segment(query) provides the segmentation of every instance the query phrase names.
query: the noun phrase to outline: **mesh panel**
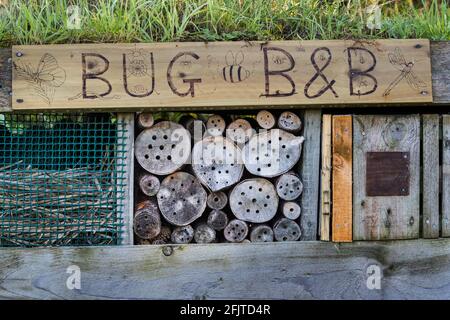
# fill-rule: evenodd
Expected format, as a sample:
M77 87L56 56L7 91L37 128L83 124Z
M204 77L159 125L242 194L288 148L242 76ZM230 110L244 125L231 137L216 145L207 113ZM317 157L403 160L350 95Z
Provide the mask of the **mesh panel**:
M15 246L110 245L119 244L123 219L120 210L122 206L125 172L124 164L125 151L123 126L119 126L115 117L107 114L66 115L58 114L0 114L0 246Z

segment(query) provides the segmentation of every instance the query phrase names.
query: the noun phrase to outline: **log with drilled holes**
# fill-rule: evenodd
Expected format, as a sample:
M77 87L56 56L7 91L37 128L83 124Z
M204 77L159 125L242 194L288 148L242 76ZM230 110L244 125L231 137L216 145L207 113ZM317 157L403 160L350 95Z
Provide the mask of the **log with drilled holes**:
M300 227L295 221L285 218L281 218L275 222L273 227L274 237L276 241L295 241L299 239L301 235L301 231Z
M302 122L299 116L294 113L290 111L286 111L282 113L278 119L278 126L279 128L289 132L296 133L300 131L302 126Z
M270 226L263 224L261 225L257 225L252 228L250 234L250 238L251 242L273 242L274 238L273 230Z
M139 179L139 187L142 192L143 193L148 196L153 196L157 194L159 190L160 186L160 182L158 178L155 176L151 174L143 174Z
M259 126L264 129L271 129L275 126L276 122L276 118L275 117L271 112L266 110L261 110L263 111L259 111L256 117L256 120Z
M208 195L207 200L207 206L212 209L219 210L223 209L227 204L228 203L228 199L227 195L223 192L222 191L218 191L216 192L212 192Z
M197 178L190 174L185 172L177 172L168 176L162 181L160 189L157 195L157 199L159 207L164 218L170 223L177 226L182 226L190 224L202 215L206 207L207 194Z
M196 243L210 243L215 242L216 238L216 231L205 223L202 223L196 226L194 233L194 238Z
M244 144L250 139L254 132L254 130L251 125L250 122L244 119L241 118L236 120L229 124L226 130L226 137L238 144Z
M301 214L301 209L300 205L296 202L292 201L284 201L283 203L282 201L281 209L283 216L289 219L294 220L299 218Z
M146 129L151 127L155 124L154 123L153 113L143 112L138 115L138 121L137 119L138 126L142 129Z
M220 210L212 210L209 214L207 220L207 224L214 229L218 231L222 230L227 226L228 222L228 217L226 213Z
M194 236L194 230L191 225L186 225L188 226L184 226L176 227L173 231L171 235L171 240L173 243L180 244L190 243L193 240Z
M152 239L156 237L161 231L161 223L160 212L157 205L153 201L147 200L140 203L136 206L136 210L133 224L133 228L135 233L139 238L144 239Z
M242 242L246 237L248 233L248 227L247 223L243 221L238 219L235 219L230 221L227 225L224 230L224 236L227 241L232 242Z
M181 168L189 158L191 150L191 140L189 132L179 124L167 121L161 121L150 128L142 131L136 139L135 144L135 155L138 162L145 170L153 174L160 175L165 175L170 174Z
M300 179L296 174L292 172L288 172L280 176L277 180L275 185L276 187L277 193L280 198L284 200L290 201L298 198L301 194L303 190L303 185Z
M279 199L275 189L275 188L271 182L262 178L251 178L243 181L236 185L230 194L230 207L232 212L238 219L250 222L261 223L271 220L276 215Z
M207 119L206 126L206 130L208 135L213 136L222 136L225 131L226 125L225 119L222 116L218 115L212 115Z
M264 177L275 177L287 172L296 165L300 158L302 149L303 137L298 137L285 131L278 129L272 129L253 136L243 149L243 159L246 169L252 174Z
M209 136L195 144L192 153L192 168L194 173L201 182L209 189L214 192L227 188L238 182L241 178L243 173L243 166L241 162L241 150L233 142L226 138L219 136Z

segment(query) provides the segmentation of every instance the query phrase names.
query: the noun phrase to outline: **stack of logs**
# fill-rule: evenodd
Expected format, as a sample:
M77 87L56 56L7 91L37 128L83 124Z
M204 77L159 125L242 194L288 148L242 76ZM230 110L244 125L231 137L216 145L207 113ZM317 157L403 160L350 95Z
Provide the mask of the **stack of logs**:
M298 199L303 190L301 179L295 172L301 156L303 138L300 134L302 127L301 119L295 112L287 111L277 114L264 110L246 117L213 115L188 115L181 117L179 123L165 120L154 121L153 115L149 113L137 114L137 125L140 132L135 141L135 158L140 167L136 173L137 189L134 228L138 244L195 243L230 242L240 243L248 242L295 241L301 238L301 230L298 222L301 212Z

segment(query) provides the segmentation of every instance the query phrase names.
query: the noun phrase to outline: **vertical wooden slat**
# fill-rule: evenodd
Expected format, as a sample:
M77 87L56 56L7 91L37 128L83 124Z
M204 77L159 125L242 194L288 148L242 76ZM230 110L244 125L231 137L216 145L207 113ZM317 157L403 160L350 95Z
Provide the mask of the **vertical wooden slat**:
M123 164L125 172L124 175L125 181L122 183L126 186L121 191L124 198L120 203L119 211L122 213L123 223L121 245L133 245L134 240L133 233L133 217L134 207L133 203L134 199L134 123L134 113L118 113L117 115L119 130L118 142L124 144L125 155L124 159L120 159L118 163L120 169Z
M333 159L332 166L332 239L335 242L352 242L352 115L332 116L332 155Z
M442 237L450 237L450 115L443 115L442 119L443 125L442 149L443 151L442 174L442 215L441 219L442 231Z
M331 122L332 116L329 114L323 115L322 122L322 143L321 147L322 151L321 158L321 184L320 218L320 239L323 241L330 241L330 227L331 205L331 160L332 156L331 145Z
M12 111L11 104L12 80L12 71L11 52L11 48L0 48L0 112L8 112Z
M435 114L422 115L422 148L423 182L422 194L423 204L422 210L423 216L422 224L423 228L423 238L439 238L439 115Z
M304 113L304 133L305 141L303 145L303 149L301 175L304 187L301 198L302 212L300 219L300 223L302 231L302 235L301 240L317 240L318 220L319 196L320 164L320 142L321 120L321 109L307 109Z
M420 115L412 115L355 115L353 123L354 127L353 134L353 158L354 162L353 175L353 191L354 203L353 212L353 240L386 240L419 238L420 188ZM408 194L404 195L378 196L369 196L366 192L366 178L367 172L366 159L368 152L407 152L409 156L408 172L409 176L409 187ZM380 171L380 179L384 178Z

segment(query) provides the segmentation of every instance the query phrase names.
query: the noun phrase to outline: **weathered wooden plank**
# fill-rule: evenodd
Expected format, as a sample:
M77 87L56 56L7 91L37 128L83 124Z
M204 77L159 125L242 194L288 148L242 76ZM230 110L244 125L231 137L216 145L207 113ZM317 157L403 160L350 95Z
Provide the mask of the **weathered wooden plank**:
M439 115L435 114L422 115L422 162L423 170L422 177L423 181L422 196L423 201L422 212L423 217L422 222L423 238L438 238L439 236L439 180Z
M134 246L71 248L0 249L0 298L45 299L450 299L450 239L426 240L417 240L386 242L360 242L341 244L314 241L310 242L241 244L153 246ZM76 266L80 268L81 289L69 290L66 285L68 278L74 275L66 273L69 266ZM367 277L376 270L380 275L380 289L376 289L376 280ZM366 283L374 285L370 290Z
M125 151L123 160L122 158L118 160L118 167L125 171L122 173L123 181L120 182L124 185L122 187L119 195L124 197L124 199L119 200L119 211L123 220L122 235L121 233L122 238L121 245L132 245L134 240L133 225L134 203L134 138L135 118L133 113L118 113L117 117L119 133L118 140L121 149Z
M353 40L309 41L155 43L151 44L89 44L34 46L13 46L13 110L114 108L119 109L168 107L172 108L233 106L238 108L265 105L298 105L349 104L360 103L363 97L366 104L427 103L432 101L430 50L429 41L423 39L387 40L357 41ZM417 76L414 88L403 78L412 70ZM42 74L35 75L38 69Z
M320 149L321 115L321 110L305 109L303 120L304 124L303 135L306 139L303 143L302 152L301 168L300 173L303 184L303 192L301 196L301 208L300 224L302 232L301 240L317 240L318 224L319 194L320 168Z
M12 84L11 75L12 77L11 49L7 48L0 48L0 112L6 112L11 111L11 100Z
M320 239L323 241L330 241L330 228L331 206L331 162L332 156L331 145L331 134L332 128L331 123L332 117L329 113L323 116L322 123L322 144L321 167L321 179L320 183L321 187L320 200Z
M442 214L441 218L442 234L443 237L450 237L450 115L442 115L442 130L443 134L442 141L442 200Z
M353 236L354 240L372 240L417 238L419 234L420 185L420 115L354 115L354 140L353 157L354 161L353 182L354 197L353 210ZM371 196L367 195L366 177L369 173L366 168L367 162L366 158L368 152L374 153L381 152L405 152L409 164L408 168L409 190L403 190L406 195L390 196ZM377 177L379 185L388 183L395 184L396 175L388 172L388 167L385 172L378 172ZM375 179L372 183L377 183Z
M432 74L433 98L433 102L437 104L450 104L450 41L435 41L431 43L431 52Z
M332 193L332 241L337 242L352 242L352 115L340 115L332 117L332 190L336 191Z

